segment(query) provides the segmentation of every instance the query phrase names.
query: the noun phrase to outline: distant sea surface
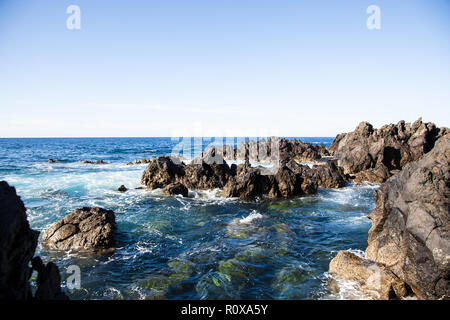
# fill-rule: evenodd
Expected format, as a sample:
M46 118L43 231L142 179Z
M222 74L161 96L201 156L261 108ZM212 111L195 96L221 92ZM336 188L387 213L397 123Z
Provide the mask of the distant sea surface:
M45 262L52 260L59 266L64 280L68 277L67 268L72 264L81 268L81 289L65 290L71 299L330 299L349 298L359 295L350 289L335 293L329 291L328 265L339 249L350 249L359 254L365 248L370 221L366 216L375 208L372 193L378 186L369 184L352 185L336 190L320 189L316 195L279 200L261 199L254 201L220 198L217 190L199 192L191 191L189 198L167 197L157 190L134 189L141 186L140 179L146 165L125 166L129 161L169 154L180 141L167 138L13 138L0 140L0 178L15 187L25 204L31 228L42 231L78 207L97 206L114 210L118 226L115 252L101 255L50 250L39 246L36 255L40 255ZM333 137L300 138L303 141L330 146ZM103 160L109 163L104 165L83 164L81 160ZM130 190L123 193L116 191L121 184ZM49 158L56 159L57 163L48 163Z

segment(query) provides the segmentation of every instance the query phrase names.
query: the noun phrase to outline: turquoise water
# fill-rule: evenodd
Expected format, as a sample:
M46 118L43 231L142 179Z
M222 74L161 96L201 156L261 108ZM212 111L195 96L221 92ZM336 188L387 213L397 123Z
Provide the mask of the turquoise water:
M37 253L46 261L52 260L60 267L63 281L67 278L67 266L78 265L81 270L81 289L65 290L72 299L316 299L343 297L328 292L328 264L339 249L361 250L365 248L370 221L367 216L374 207L372 194L376 186L367 184L358 186L350 185L340 190L320 190L316 195L285 200L260 199L253 201L219 198L216 190L200 192L190 191L190 198L166 197L159 191L140 190L140 177L146 165L125 166L126 161L171 153L172 148L180 142L169 138L109 138L54 139L0 139L0 178L16 188L27 208L28 216L32 229L43 230L76 208L84 206L98 206L115 210L118 229L115 252L102 255L48 250L39 246ZM304 141L329 145L333 138L300 138ZM104 165L81 164L81 160L103 160L109 163ZM115 191L123 183L129 190L123 193ZM57 163L48 163L49 158L56 159Z

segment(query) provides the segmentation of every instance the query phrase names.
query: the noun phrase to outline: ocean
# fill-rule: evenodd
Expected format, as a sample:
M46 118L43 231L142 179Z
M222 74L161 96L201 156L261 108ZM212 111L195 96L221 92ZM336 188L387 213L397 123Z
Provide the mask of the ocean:
M378 186L372 184L348 185L341 189L320 189L316 195L277 200L265 198L249 201L218 197L218 190L191 192L189 198L165 196L158 190L135 189L141 186L140 179L146 165L124 165L129 161L169 154L180 141L165 138L12 138L0 140L0 178L16 188L27 209L28 219L32 228L41 231L77 208L85 206L98 206L115 211L118 228L114 252L103 254L58 251L39 246L36 252L45 262L53 261L60 267L64 287L69 274L69 266L76 265L81 269L81 288L64 288L70 299L333 299L362 297L349 286L338 293L329 291L328 264L340 249L350 249L358 253L365 249L370 222L367 216L374 208L373 192ZM298 138L302 141L330 145L333 138ZM104 160L107 164L82 164L81 160ZM116 191L121 184L130 189L123 193ZM56 159L57 163L48 163L49 158Z

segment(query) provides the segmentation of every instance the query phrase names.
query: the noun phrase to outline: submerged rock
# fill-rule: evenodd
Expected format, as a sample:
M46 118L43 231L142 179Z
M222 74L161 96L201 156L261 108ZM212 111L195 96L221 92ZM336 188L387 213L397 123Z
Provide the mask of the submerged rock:
M330 147L330 151L338 160L338 165L344 168L344 173L354 175L354 181L358 181L383 182L393 174L400 170L408 163L419 159L433 148L436 141L442 136L449 132L448 128L438 128L432 123L423 123L421 118L411 124L400 121L396 125L392 124L386 125L378 129L374 129L372 125L367 122L361 122L353 132L338 134Z
M64 250L75 249L107 249L112 247L114 243L114 235L116 228L115 216L113 211L100 208L83 207L74 211L48 228L43 234L42 238L42 242L49 246Z
M34 263L31 269L29 265L35 252L38 240L39 232L31 229L28 222L24 205L20 198L18 197L14 188L9 186L5 181L0 181L0 300L63 299L67 299L67 296L61 292L59 271L55 264L49 262L45 267L39 257L32 260L40 263ZM29 281L34 268L38 273L37 289L35 297L32 296L31 288Z

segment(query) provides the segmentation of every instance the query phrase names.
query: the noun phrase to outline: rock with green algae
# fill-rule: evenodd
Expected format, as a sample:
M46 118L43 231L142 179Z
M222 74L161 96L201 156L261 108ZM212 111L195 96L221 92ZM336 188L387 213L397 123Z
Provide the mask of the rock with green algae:
M226 228L228 236L232 238L242 239L246 239L252 236L259 235L260 235L268 231L269 230L265 227L250 223L242 223L240 218L235 218L233 221L228 224Z
M298 209L300 205L294 201L289 200L287 201L275 201L269 204L267 208L270 210L279 211L283 213L284 213L290 210L291 209L296 209L298 212Z
M265 266L268 264L266 262L267 256L262 248L258 247L254 247L243 251L237 254L232 258L227 260L221 261L219 264L218 271L223 274L227 276L231 279L234 284L237 284L240 289L245 288L245 284L256 276L260 270L261 266Z
M293 285L297 285L306 282L311 276L311 274L307 271L300 268L284 268L278 273L276 281L277 281L277 284L283 286L287 284Z
M170 286L174 283L174 281L164 276L156 276L149 279L144 280L138 283L138 287L142 290L146 298L150 300L158 300L165 299L165 296L168 291Z
M202 277L198 282L195 287L195 288L201 299L236 299L237 295L239 298L239 289L233 286L231 277L229 275L218 272L211 272Z
M175 280L177 282L185 281L185 280L189 279L194 270L194 263L186 259L177 258L169 262L168 265L171 268L172 272L169 277L169 279Z
M277 255L281 257L285 256L285 255L290 253L290 250L287 248L281 248L276 251Z
M278 223L274 225L274 229L278 232L281 233L289 233L293 231L287 224L283 223Z
M264 248L258 247L250 247L238 253L234 256L234 258L240 261L254 262L258 262L266 257Z

